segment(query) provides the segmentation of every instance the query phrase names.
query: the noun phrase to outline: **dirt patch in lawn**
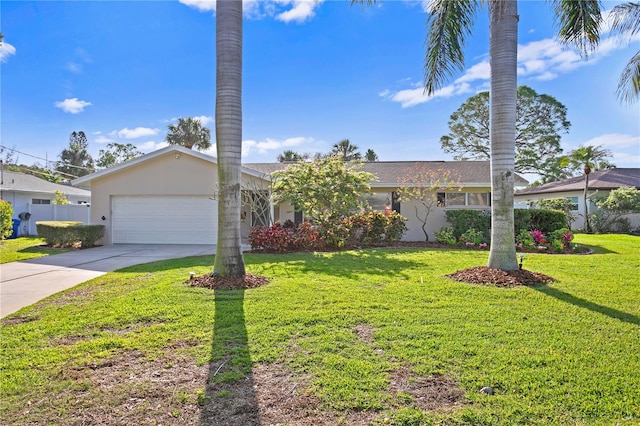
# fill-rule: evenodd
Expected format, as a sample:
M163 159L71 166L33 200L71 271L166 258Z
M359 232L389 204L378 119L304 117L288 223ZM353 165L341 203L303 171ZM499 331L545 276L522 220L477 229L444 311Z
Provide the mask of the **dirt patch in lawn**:
M405 398L408 405L412 405L424 411L446 411L460 406L467 402L464 397L464 391L459 388L457 384L452 378L445 376L431 376L423 377L411 372L410 368L406 366L398 370L393 371L390 375L389 393Z
M523 270L505 271L498 269L494 269L486 267L473 267L467 269L461 270L445 276L454 280L473 284L490 285L500 287L533 286L546 284L555 281L555 279L544 274Z
M265 285L269 282L269 279L265 277L251 274L247 274L243 277L236 278L232 277L213 276L209 274L199 276L195 276L185 282L192 286L213 289L247 289L254 288Z

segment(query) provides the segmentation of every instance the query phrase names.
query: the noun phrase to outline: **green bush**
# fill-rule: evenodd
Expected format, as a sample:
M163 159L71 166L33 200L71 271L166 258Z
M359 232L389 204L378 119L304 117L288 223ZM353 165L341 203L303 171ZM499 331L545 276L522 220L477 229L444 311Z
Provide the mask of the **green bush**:
M12 219L14 211L11 203L1 200L0 201L0 239L4 239L12 235L13 229L13 221Z
M479 244L486 241L484 235L484 233L473 228L470 228L461 235L459 239L461 242L466 243Z
M105 229L104 225L85 225L81 222L47 221L40 221L36 223L37 232L39 236L45 239L47 244L56 247L70 247L79 244L81 248L94 247L98 240L104 236Z
M440 243L452 245L456 245L457 241L452 227L443 227L439 230L435 234L436 241Z
M521 230L528 230L533 229L531 225L531 211L533 210L527 209L514 209L514 232L518 232Z
M538 209L530 209L531 219L528 229L537 229L546 234L555 231L559 229L568 228L567 218L564 212L556 210Z
M515 236L516 247L521 249L524 248L534 248L535 244L534 240L530 232L526 229L520 229L519 233Z
M407 230L406 225L406 218L395 212L388 215L379 212L369 211L360 213L345 217L340 222L338 227L331 226L331 234L329 231L321 232L324 236L331 236L325 241L328 245L340 248L345 248L379 246L394 242L399 241Z
M457 209L453 210L446 210L445 215L447 222L451 224L456 241L468 230L472 228L481 232L487 241L490 239L490 234L491 218L490 211L486 210Z

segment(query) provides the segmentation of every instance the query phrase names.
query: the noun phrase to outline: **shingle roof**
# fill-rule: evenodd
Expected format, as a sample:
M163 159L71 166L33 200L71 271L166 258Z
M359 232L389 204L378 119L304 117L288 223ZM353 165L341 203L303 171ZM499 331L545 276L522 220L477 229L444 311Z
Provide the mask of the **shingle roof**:
M15 191L39 193L49 193L53 194L56 190L64 192L67 195L74 195L90 197L91 193L90 191L66 185L54 183L45 180L32 175L17 172L7 171L3 171L2 176L2 183L0 187L4 191Z
M378 181L371 184L375 187L384 187L395 186L415 168L427 168L436 172L448 173L455 180L466 185L491 186L490 161L381 161L379 162L363 162L363 169L377 177ZM296 163L245 163L245 167L270 175L275 171L284 169L288 166ZM528 182L516 173L515 182L516 186L525 186Z
M606 190L616 189L622 186L631 186L640 189L640 168L616 168L598 172L594 172L589 175L589 189L593 190L597 189ZM524 195L578 191L584 190L584 176L579 176L516 191L515 195Z

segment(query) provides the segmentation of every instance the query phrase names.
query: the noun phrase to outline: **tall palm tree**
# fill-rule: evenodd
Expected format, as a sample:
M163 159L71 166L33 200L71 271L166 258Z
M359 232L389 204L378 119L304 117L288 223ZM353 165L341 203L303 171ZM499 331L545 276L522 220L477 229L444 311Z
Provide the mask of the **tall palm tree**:
M202 125L200 120L192 118L179 118L177 124L168 126L169 131L166 137L167 142L172 145L179 145L189 149L195 149L199 151L208 150L211 146L211 140L210 129Z
M348 161L359 160L363 157L360 152L358 152L359 147L350 143L349 139L345 139L333 145L330 155L342 155L343 161Z
M487 267L513 271L518 268L514 244L514 226L513 207L517 77L517 32L518 16L516 0L464 1L432 0L429 5L429 27L425 60L425 91L431 95L444 84L449 77L464 67L463 47L466 39L470 36L476 12L485 3L489 3L490 25L490 43L489 52L491 69L490 84L491 121L490 126L491 148L492 209L491 249ZM552 0L560 27L559 38L567 44L576 46L585 57L598 44L601 19L599 0Z
M584 176L584 180L585 184L583 192L584 196L585 224L585 231L592 232L589 215L588 200L589 174L593 171L601 168L600 165L604 163L605 168L610 168L611 164L606 161L612 155L611 151L602 148L602 146L594 146L589 145L582 146L568 153L564 160L569 166L575 169L582 169Z
M631 103L640 99L640 51L637 51L624 68L619 81L617 92L619 99L624 102ZM615 6L612 11L613 19L612 31L627 35L631 38L640 32L640 3L636 2L628 2Z
M241 200L241 153L242 131L242 47L243 29L241 0L225 1L217 1L216 14L216 110L215 110L219 192L218 221L218 234L213 276L241 277L245 275L245 266L241 248L240 226Z

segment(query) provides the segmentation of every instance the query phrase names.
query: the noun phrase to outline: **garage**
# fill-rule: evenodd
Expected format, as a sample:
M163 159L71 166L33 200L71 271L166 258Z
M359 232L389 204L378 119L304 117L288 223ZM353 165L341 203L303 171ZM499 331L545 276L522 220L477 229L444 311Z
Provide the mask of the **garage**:
M112 195L111 200L112 222L112 243L141 244L215 244L217 239L217 201L206 196L194 195Z

